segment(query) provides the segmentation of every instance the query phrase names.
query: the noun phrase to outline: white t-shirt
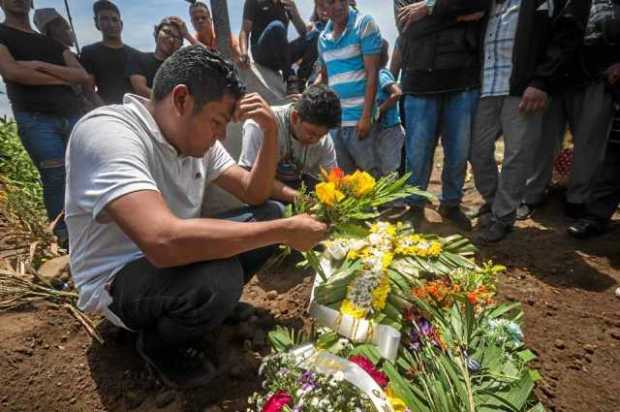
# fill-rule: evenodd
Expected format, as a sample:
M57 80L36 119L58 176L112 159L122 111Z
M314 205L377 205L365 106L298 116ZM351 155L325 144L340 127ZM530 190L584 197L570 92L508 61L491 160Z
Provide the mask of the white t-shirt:
M199 218L206 186L228 168L234 165L234 161L218 141L202 158L183 157L167 142L150 113L144 105L146 99L126 94L123 105L102 107L91 112L78 122L72 133L66 156L67 181L65 202L66 220L69 232L72 276L79 291L79 307L83 310L103 313L113 322L122 327L122 322L107 308L112 300L106 288L117 272L127 264L144 256L138 246L124 234L118 225L105 216L104 208L112 201L133 192L146 190L160 192L170 210L181 219Z
M272 107L278 124L278 137L279 155L278 162L286 162L295 165L298 173L311 175L315 178L319 177L321 168L328 170L337 166L336 151L332 140L329 134L325 136L317 143L313 145L304 145L292 136L290 120L290 114L293 109L292 105ZM242 149L238 164L243 167L250 168L254 165L264 138L264 131L252 120L247 120L243 126Z

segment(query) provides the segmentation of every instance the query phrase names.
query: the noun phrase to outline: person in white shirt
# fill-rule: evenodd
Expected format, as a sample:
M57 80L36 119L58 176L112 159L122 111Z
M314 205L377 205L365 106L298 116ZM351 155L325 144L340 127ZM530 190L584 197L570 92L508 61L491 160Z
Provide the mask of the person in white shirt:
M341 107L339 97L325 85L310 86L299 98L295 103L272 108L278 125L278 143L279 149L276 179L282 183L294 189L299 189L303 181L311 191L317 181L322 169L327 170L337 166L336 152L329 130L340 126L341 116ZM255 120L249 119L243 126L242 152L239 161L239 165L249 170L254 166L264 139L264 132Z
M276 244L285 244L299 250L308 250L325 237L327 227L306 215L281 220L282 206L270 199L291 202L296 193L275 180L277 157L277 123L271 110L261 97L255 94L245 95L233 65L208 49L198 45L182 49L165 61L155 78L152 101L126 94L123 105L103 107L88 114L76 126L71 136L67 157L66 219L69 231L72 275L80 293L79 306L84 310L103 313L114 324L138 332L137 351L169 386L188 387L205 384L214 377L214 367L205 357L192 358L194 343L231 315L238 304L244 283L266 261ZM232 120L245 121L251 118L263 130L264 138L254 166L249 171L237 166L218 140L226 137L226 125ZM227 219L201 218L200 211L207 184L215 184L250 205Z

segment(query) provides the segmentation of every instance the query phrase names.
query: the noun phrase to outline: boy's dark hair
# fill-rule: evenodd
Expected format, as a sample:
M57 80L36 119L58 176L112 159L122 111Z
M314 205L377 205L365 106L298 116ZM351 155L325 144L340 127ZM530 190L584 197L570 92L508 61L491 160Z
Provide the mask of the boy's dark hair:
M159 102L169 95L177 85L182 84L187 86L196 103L194 114L198 112L209 102L220 100L225 94L229 94L238 100L245 92L245 86L240 80L235 66L218 52L212 51L200 45L193 45L179 50L174 54L166 59L159 69L155 77L152 92L154 102Z
M115 4L108 0L97 0L93 5L93 11L95 19L99 18L98 17L98 14L103 11L109 10L114 12L120 16L120 10Z
M306 89L299 100L295 104L295 109L299 115L300 119L305 122L319 126L323 126L330 129L340 127L341 123L341 104L339 98L333 90L324 85L312 85Z
M202 7L209 11L209 8L205 2L194 0L193 1L189 1L190 3L189 9L190 13L196 8Z
M167 17L163 19L155 26L154 33L154 34L157 39L157 36L164 26L171 26L175 28L176 28L180 35L182 32L182 27L174 20L170 17Z

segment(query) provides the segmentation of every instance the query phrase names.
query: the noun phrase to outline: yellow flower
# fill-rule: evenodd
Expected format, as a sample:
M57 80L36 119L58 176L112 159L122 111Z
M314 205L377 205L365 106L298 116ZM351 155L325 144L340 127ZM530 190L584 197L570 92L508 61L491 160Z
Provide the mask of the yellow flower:
M335 183L320 183L316 185L315 191L319 201L327 206L332 207L337 203L344 199L345 195L341 191L337 190Z
M388 295L389 295L390 289L389 279L387 275L385 275L376 289L372 293L373 300L372 302L372 306L374 309L379 311L384 309L385 307Z
M376 184L375 179L371 175L366 172L356 171L352 175L348 175L343 178L343 182L349 189L355 197L360 198L364 196L373 190Z
M342 302L340 310L341 314L350 316L357 319L364 319L366 315L366 310L357 306L349 300L346 299Z
M407 406L402 399L399 398L394 392L391 387L392 386L388 386L387 390L385 391L387 399L392 408L395 412L404 412L409 410Z
M431 241L431 245L428 250L428 254L431 256L435 257L440 255L442 251L442 247L441 243L437 241L433 241L432 243Z
M393 257L394 257L392 253L385 253L383 254L382 263L383 267L386 271L389 268L393 261Z

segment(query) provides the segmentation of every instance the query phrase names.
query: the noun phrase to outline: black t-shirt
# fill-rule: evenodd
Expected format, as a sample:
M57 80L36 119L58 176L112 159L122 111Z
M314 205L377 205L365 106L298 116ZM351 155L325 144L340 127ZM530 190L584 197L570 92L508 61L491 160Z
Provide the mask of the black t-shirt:
M288 27L289 21L288 14L281 3L274 4L273 0L245 0L243 19L252 21L252 31L250 37L252 48L254 48L263 31L273 21L278 20L282 22Z
M82 50L80 58L82 65L88 72L94 76L98 93L106 104L121 104L124 94L134 92L129 80L128 71L128 64L131 55L139 53L137 50L125 45L120 48L113 48L105 46L101 41L94 44L86 46Z
M5 80L7 93L14 112L37 112L61 115L74 115L80 113L80 102L70 86L31 86ZM6 47L16 61L29 61L36 60L57 65L65 66L63 54L66 49L59 43L48 37L35 33L23 32L0 23L0 43Z
M137 75L141 75L146 78L148 87L152 89L153 82L156 74L163 61L156 58L154 52L146 53L139 52L130 56L128 67L128 76Z

